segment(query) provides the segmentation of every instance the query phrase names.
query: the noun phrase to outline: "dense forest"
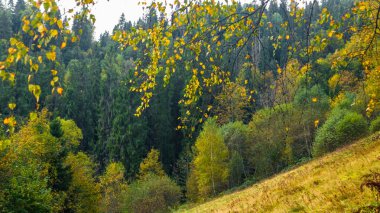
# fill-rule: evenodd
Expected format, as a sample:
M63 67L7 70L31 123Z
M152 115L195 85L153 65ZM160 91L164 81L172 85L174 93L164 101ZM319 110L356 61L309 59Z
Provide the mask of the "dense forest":
M144 3L146 14L134 23L128 21L123 13L113 32L104 32L99 39L94 39L94 23L96 19L90 9L94 2L89 0L77 0L77 10L61 11L55 0L31 1L0 1L0 121L0 212L166 212L182 203L201 202L228 190L244 187L334 150L380 129L380 56L378 52L380 29L380 2L376 0L329 0L300 2L294 1L253 1L249 4L228 1L224 3L212 0L165 3L160 2Z

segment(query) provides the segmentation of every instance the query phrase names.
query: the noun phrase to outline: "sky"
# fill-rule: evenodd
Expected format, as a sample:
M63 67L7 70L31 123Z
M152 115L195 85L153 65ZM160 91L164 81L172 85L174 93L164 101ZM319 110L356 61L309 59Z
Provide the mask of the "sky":
M117 24L122 13L124 13L127 21L136 22L139 18L143 16L144 12L142 6L137 4L143 0L97 0L96 5L92 9L92 13L96 16L95 29L95 33L94 38L98 39L100 35L106 31L111 32L116 24ZM60 4L65 8L73 8L73 0L60 0ZM165 0L169 3L173 3L175 0ZM146 0L147 3L151 2L151 0ZM246 2L249 0L242 0L242 2Z
M141 17L142 17L144 12L142 6L137 4L142 0L98 0L98 3L94 6L93 11L96 17L95 30L95 38L98 38L100 34L106 31L112 31L114 27L118 22L122 13L124 13L127 21L135 22Z
M143 16L143 10L142 6L137 4L142 0L98 0L94 7L93 5L92 12L96 16L95 29L95 36L94 34L95 39L98 39L100 34L106 31L111 32L116 24L117 24L122 13L125 13L126 19L135 22L141 17ZM65 9L73 8L73 0L61 0L60 3Z
M93 6L92 11L96 18L95 27L94 38L98 39L100 35L106 31L111 32L116 24L117 24L122 13L124 13L127 21L135 22L144 15L143 7L137 4L143 0L96 0L95 6ZM60 6L64 9L69 9L74 8L75 4L75 0L59 0ZM252 2L252 0L240 0L240 2L246 3L248 2ZM163 1L167 1L167 3L173 3L175 0L160 0ZM144 0L149 4L152 0ZM181 2L184 0L180 0Z

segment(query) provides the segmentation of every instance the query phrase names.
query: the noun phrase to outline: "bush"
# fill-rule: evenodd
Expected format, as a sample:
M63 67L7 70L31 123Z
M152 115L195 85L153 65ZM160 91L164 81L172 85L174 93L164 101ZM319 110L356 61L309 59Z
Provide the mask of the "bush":
M372 133L376 133L374 132L380 131L380 116L379 116L374 120L372 121L370 127L370 132Z
M221 131L224 139L224 141L227 146L229 150L230 156L230 163L234 160L236 164L236 159L232 160L234 154L239 156L239 158L242 158L242 164L237 166L242 168L242 174L247 175L253 166L248 164L249 161L252 155L250 148L249 137L250 132L248 125L245 125L241 122L235 122L233 123L229 123L221 127ZM236 178L235 176L231 178Z
M197 177L194 171L191 171L189 174L189 175L186 182L186 196L187 200L192 202L196 202L199 198L198 194L199 194L198 188Z
M250 139L250 146L251 156L249 160L251 166L252 164L254 177L258 179L264 178L276 173L298 161L299 159L310 156L311 146L309 142L313 139L312 137L314 126L314 120L311 116L313 111L309 110L304 113L300 113L302 109L298 105L292 104L282 104L271 108L266 108L258 111L254 114L249 126L251 132Z
M331 103L331 107L335 109L339 108L340 109L344 109L359 113L361 112L365 112L366 106L365 102L363 99L364 97L362 96L364 95L346 92L345 93L341 93L337 96L334 99Z
M178 204L180 200L181 196L181 192L180 187L175 184L170 178L166 176L162 176L150 175L150 176L131 184L126 191L124 197L124 208L125 212L143 213L158 212L168 212L170 208Z
M69 187L67 191L67 205L70 209L67 211L80 212L99 212L99 204L101 203L101 199L100 186L96 183L94 175L95 175L95 165L92 161L89 156L82 152L78 152L77 154L69 153L65 160L64 164L69 167L72 175L72 179L70 183Z
M230 150L236 151L240 154L245 155L244 157L248 157L248 155L250 155L248 150L249 144L248 137L249 139L249 127L241 122L232 122L234 123L229 123L222 126L221 130L225 143L229 149Z
M234 187L238 186L243 182L244 168L244 162L242 157L238 152L234 151L232 153L232 157L231 155L229 164L230 178L230 187Z
M367 133L368 129L367 122L363 116L357 113L342 109L333 110L330 116L325 123L317 132L313 149L313 156L319 156L325 153L330 152L343 145L351 142L361 137Z
M122 202L122 193L127 189L127 185L124 177L125 169L122 163L118 162L112 162L107 166L104 174L99 178L102 195L102 201L101 205L102 209L102 212L114 213L118 212L122 212L121 206Z
M294 104L299 107L301 106L303 108L307 107L311 107L317 112L321 111L322 113L326 111L329 107L329 99L325 92L320 85L316 85L309 89L303 87L298 90L294 98Z
M1 174L0 179L2 179L0 186L0 212L52 212L52 205L53 197L51 191L48 187L48 180L41 175L41 171L39 171L39 165L35 162L27 164L27 165L22 162L15 162L14 168L12 170L12 177L4 177L4 175L0 173Z

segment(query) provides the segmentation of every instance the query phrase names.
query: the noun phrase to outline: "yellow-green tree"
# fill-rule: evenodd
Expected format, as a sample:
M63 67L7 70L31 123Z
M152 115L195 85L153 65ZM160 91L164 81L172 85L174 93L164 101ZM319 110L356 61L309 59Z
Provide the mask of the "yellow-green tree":
M246 109L249 105L250 98L247 94L247 89L243 86L236 83L231 82L231 83L226 84L223 88L222 92L216 97L217 104L216 108L216 112L218 117L218 123L223 124L230 122L241 121L244 119L244 115L246 115Z
M125 181L124 176L125 169L122 163L118 162L119 163L113 162L107 166L105 174L100 177L100 185L102 193L102 212L122 212L122 193L127 189L127 185Z
M198 189L197 178L194 171L190 171L188 178L187 176L186 185L186 197L188 201L192 201L193 202L197 201L199 192Z
M147 176L150 175L165 176L165 173L162 166L161 161L160 163L159 158L160 153L159 151L155 149L151 149L147 156L140 164L139 177L142 179Z
M224 142L223 136L219 128L216 123L215 119L208 119L205 124L202 131L196 141L195 146L196 155L194 159L194 168L192 172L194 172L197 184L199 194L200 198L206 198L211 195L215 195L227 187L228 183L229 170L228 163L228 150Z
M74 150L78 147L80 143L83 138L82 130L79 128L78 127L73 120L69 120L59 119L60 121L62 130L64 134L62 136L62 140L66 141L65 142L66 147L69 149L74 149Z
M5 211L28 212L32 211L43 212L57 212L70 210L70 207L65 205L69 187L79 178L72 179L72 174L68 170L68 165L63 163L67 156L67 152L76 147L79 142L80 134L80 130L73 121L60 119L57 119L49 123L49 112L45 109L31 117L27 124L23 125L19 130L8 138L0 141L0 179L2 180L0 184L0 208ZM73 173L75 177L78 173ZM86 182L86 179L81 180Z
M94 164L91 160L86 154L82 152L78 152L77 154L69 153L65 161L65 165L69 166L72 174L72 180L70 184L69 188L67 192L67 206L75 212L83 213L88 212L100 212L99 206L101 198L100 189L99 185L95 182L94 173Z
M304 75L305 74L301 72L305 70L305 68L301 69L300 64L296 59L292 59L294 60L289 61L285 69L278 68L277 70L278 74L279 75L277 80L276 81L276 87L275 102L278 104L284 103L288 103L292 102L297 90L299 89L300 83L301 80Z
M58 154L61 146L58 140L50 134L48 122L48 113L44 110L39 117L30 120L26 125L22 126L18 132L14 134L9 138L4 140L0 140L0 209L5 212L28 212L32 211L41 212L49 212L53 210L53 203L56 202L55 198L50 187L53 178L51 171L55 169L51 164L54 158L58 158Z

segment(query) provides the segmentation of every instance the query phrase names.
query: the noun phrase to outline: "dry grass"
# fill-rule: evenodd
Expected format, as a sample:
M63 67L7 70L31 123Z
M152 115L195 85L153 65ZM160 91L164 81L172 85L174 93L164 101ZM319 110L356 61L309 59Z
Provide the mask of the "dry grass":
M380 134L376 134L344 148L308 163L293 170L283 173L254 185L247 189L228 195L224 196L203 204L191 209L181 209L180 212L351 212L361 206L364 206L374 201L375 196L371 191L367 190L361 191L359 186L362 182L362 176L373 171L380 171Z

